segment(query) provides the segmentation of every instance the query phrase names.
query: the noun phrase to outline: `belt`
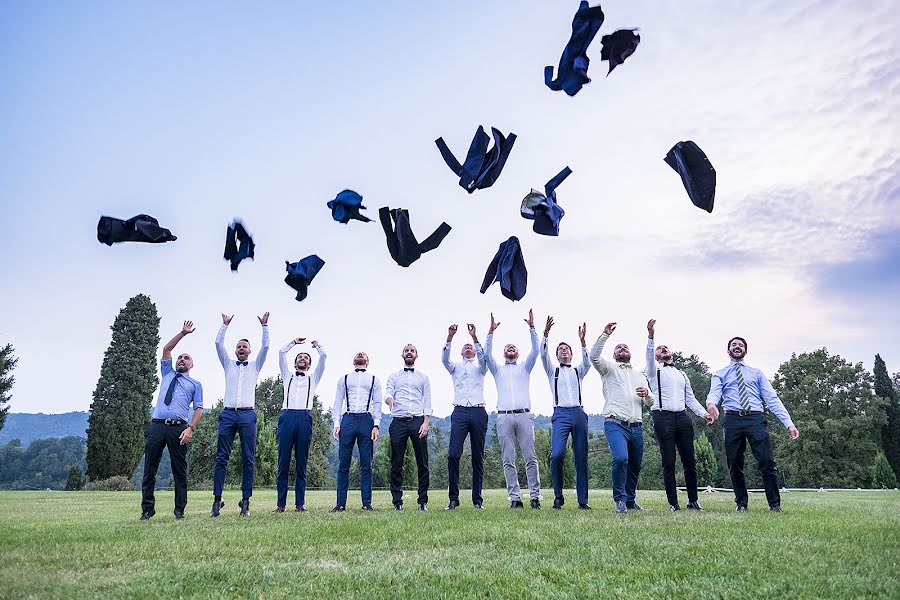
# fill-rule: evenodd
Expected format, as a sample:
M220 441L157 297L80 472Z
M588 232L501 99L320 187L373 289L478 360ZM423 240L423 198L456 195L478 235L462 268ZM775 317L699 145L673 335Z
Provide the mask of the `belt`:
M416 415L418 416L398 417L393 417L393 420L398 421L411 421L411 420L424 417L424 415Z
M685 410L677 411L672 411L661 409L653 409L651 414L657 414L662 413L676 415L685 415L686 411Z
M624 425L632 427L637 426L642 426L642 421L630 421L616 417L612 416L606 416L605 419L608 420L612 420Z
M255 410L253 407L249 407L233 408L227 407L223 409L226 411L235 411L239 412Z
M454 408L461 408L465 409L468 408L480 408L484 410L485 406L484 404L478 405L465 406L465 405L454 404Z
M287 412L306 413L311 412L311 409L300 409L284 408L283 407L282 412ZM243 409L232 409L235 410L245 410Z
M161 423L167 425L176 425L174 426L182 425L186 425L187 421L180 419L161 419L155 418L150 421L154 423Z
M525 408L525 409L503 410L499 410L498 409L497 414L516 414L529 413L530 409Z
M738 416L747 416L760 415L764 413L762 411L744 410L725 410L725 415Z

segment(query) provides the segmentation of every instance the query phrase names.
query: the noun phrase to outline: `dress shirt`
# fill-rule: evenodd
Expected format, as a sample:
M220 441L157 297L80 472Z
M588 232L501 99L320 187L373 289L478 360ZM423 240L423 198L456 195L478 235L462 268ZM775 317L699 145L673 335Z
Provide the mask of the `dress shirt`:
M757 411L764 411L764 406L768 406L772 413L788 428L794 425L791 417L768 380L760 370L746 365L741 361L732 361L730 365L715 372L712 376L710 391L706 403L718 405L721 401L724 410L744 410L741 401L737 378L736 369L741 369L750 406L750 410Z
M180 419L190 422L190 405L195 409L203 409L203 395L201 383L183 372L176 382L171 401L169 405L165 405L165 398L170 385L175 377L177 372L172 368L172 359L164 359L159 362L162 378L161 385L156 405L152 413L152 418L161 419Z
M382 410L382 391L380 380L362 369L351 372L339 378L332 413L334 427L340 426L341 415L348 413L370 413L373 417L375 427L380 425Z
M298 376L295 368L288 368L286 354L297 344L293 339L279 350L279 365L284 385L284 394L283 409L310 409L312 399L316 393L316 388L321 379L325 366L327 356L320 343L315 345L319 355L319 361L312 375L306 372Z
M394 399L395 403L392 412L392 417L407 417L428 416L432 415L430 382L428 376L416 370L403 370L390 374L387 380L385 395Z
M628 421L642 421L641 407L643 399L636 394L635 389L640 386L650 389L649 382L643 373L633 368L630 363L621 363L607 360L600 355L609 336L604 332L599 337L590 351L590 360L602 377L605 403L602 415L609 416ZM655 400L652 390L649 397Z
M264 364L267 355L269 344L268 326L262 326L262 340L260 349L255 360L248 361L246 365L241 364L234 358L229 356L224 346L224 339L228 325L223 324L216 338L215 343L217 353L224 370L226 383L224 402L224 408L253 408L255 404L255 390L259 374Z
M485 361L483 347L478 343L474 344L476 358L465 358L459 363L450 361L451 342L446 342L442 352L442 362L446 369L451 374L454 386L454 405L466 407L485 406L484 393L484 377L487 370L487 365Z
M647 364L645 373L650 383L650 388L656 396L656 401L650 410L662 410L676 412L684 411L687 405L695 414L701 417L707 417L708 413L695 397L688 376L673 365L657 364L655 360L655 350L653 338L648 338L646 353ZM657 383L661 384L663 390L657 389Z
M485 359L488 368L494 377L497 388L498 396L497 410L502 411L526 409L530 410L531 406L529 388L530 374L536 363L539 351L537 334L534 327L530 327L531 351L522 364L508 361L502 365L498 365L492 355L493 334L489 333L486 338L485 351Z
M576 367L559 365L554 367L550 357L548 345L548 339L545 335L541 344L541 358L544 369L548 377L549 383L555 406L566 407L582 406L581 392L581 382L590 370L590 363L586 348L582 347L582 363ZM556 372L559 368L558 379Z

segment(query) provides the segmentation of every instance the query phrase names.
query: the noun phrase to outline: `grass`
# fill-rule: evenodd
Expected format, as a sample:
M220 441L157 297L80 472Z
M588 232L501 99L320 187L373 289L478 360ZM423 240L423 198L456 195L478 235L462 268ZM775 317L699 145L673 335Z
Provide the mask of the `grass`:
M172 492L159 492L155 518L139 523L139 492L0 492L0 598L161 598L170 597L343 599L361 597L408 598L590 598L594 597L667 598L835 597L840 598L900 598L900 493L788 493L783 496L784 514L768 513L763 495L752 494L749 514L735 514L728 494L702 495L705 513L669 513L663 492L638 492L645 512L614 515L609 491L591 492L592 512L576 511L573 493L562 511L508 510L504 491L486 492L486 511L476 511L468 504L453 512L445 512L446 492L433 492L429 513L391 511L388 492L375 492L376 513L359 511L359 493L351 491L349 512L330 515L334 492L310 492L307 503L310 513L273 514L274 490L254 494L253 514L248 520L238 517L239 491L225 493L226 506L220 519L209 519L210 492L191 492L185 521L174 521ZM415 508L414 497L407 498L406 508Z

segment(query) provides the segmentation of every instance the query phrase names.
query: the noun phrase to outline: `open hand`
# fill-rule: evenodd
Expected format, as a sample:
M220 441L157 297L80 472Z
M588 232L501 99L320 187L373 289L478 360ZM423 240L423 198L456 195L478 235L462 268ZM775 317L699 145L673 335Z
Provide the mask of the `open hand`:
M647 324L648 336L651 340L652 339L654 338L656 320L654 319L650 319Z
M193 325L192 321L189 320L184 322L182 332L183 335L187 335L194 332L195 331L195 327Z
M608 336L611 336L612 334L615 330L617 326L617 322L611 322L606 325L604 329L604 333Z
M586 347L586 323L583 323L578 329L578 336L582 347Z
M269 318L269 312L265 312L263 315L258 317L259 321L262 326L266 326Z
M222 316L223 324L227 326L228 325L229 325L232 320L234 315L229 316L225 314L220 315Z
M548 335L554 323L552 316L548 316L546 320L544 331L544 337L548 337Z

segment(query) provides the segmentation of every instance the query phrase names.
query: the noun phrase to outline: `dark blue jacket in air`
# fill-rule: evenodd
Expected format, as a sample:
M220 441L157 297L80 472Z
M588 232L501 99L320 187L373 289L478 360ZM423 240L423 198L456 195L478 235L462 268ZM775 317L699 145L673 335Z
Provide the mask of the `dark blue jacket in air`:
M488 267L480 291L482 295L496 281L500 282L501 292L504 296L514 301L520 300L526 294L527 280L527 272L518 238L513 236L500 245L498 251Z
M427 238L419 244L411 229L408 209L391 209L383 206L379 211L380 221L385 232L387 244L391 257L400 267L408 267L424 253L437 248L452 228L444 222Z
M296 301L302 301L307 297L309 285L324 265L324 261L316 255L310 255L297 262L293 263L286 262L287 275L284 280L287 285L297 291Z
M572 34L562 54L558 68L557 79L553 81L553 66L547 66L544 71L545 83L550 89L556 91L563 90L570 96L574 96L587 83L591 81L587 74L588 67L590 61L587 55L587 49L598 32L605 18L600 6L590 7L588 1L582 1L576 13L572 23Z
M445 162L456 175L460 176L459 185L469 193L473 193L477 189L484 189L493 185L499 176L507 160L516 139L516 135L512 133L506 138L497 128L491 128L494 141L493 147L488 151L490 138L485 132L483 127L479 126L471 143L464 163L461 166L442 138L438 138L435 142Z

